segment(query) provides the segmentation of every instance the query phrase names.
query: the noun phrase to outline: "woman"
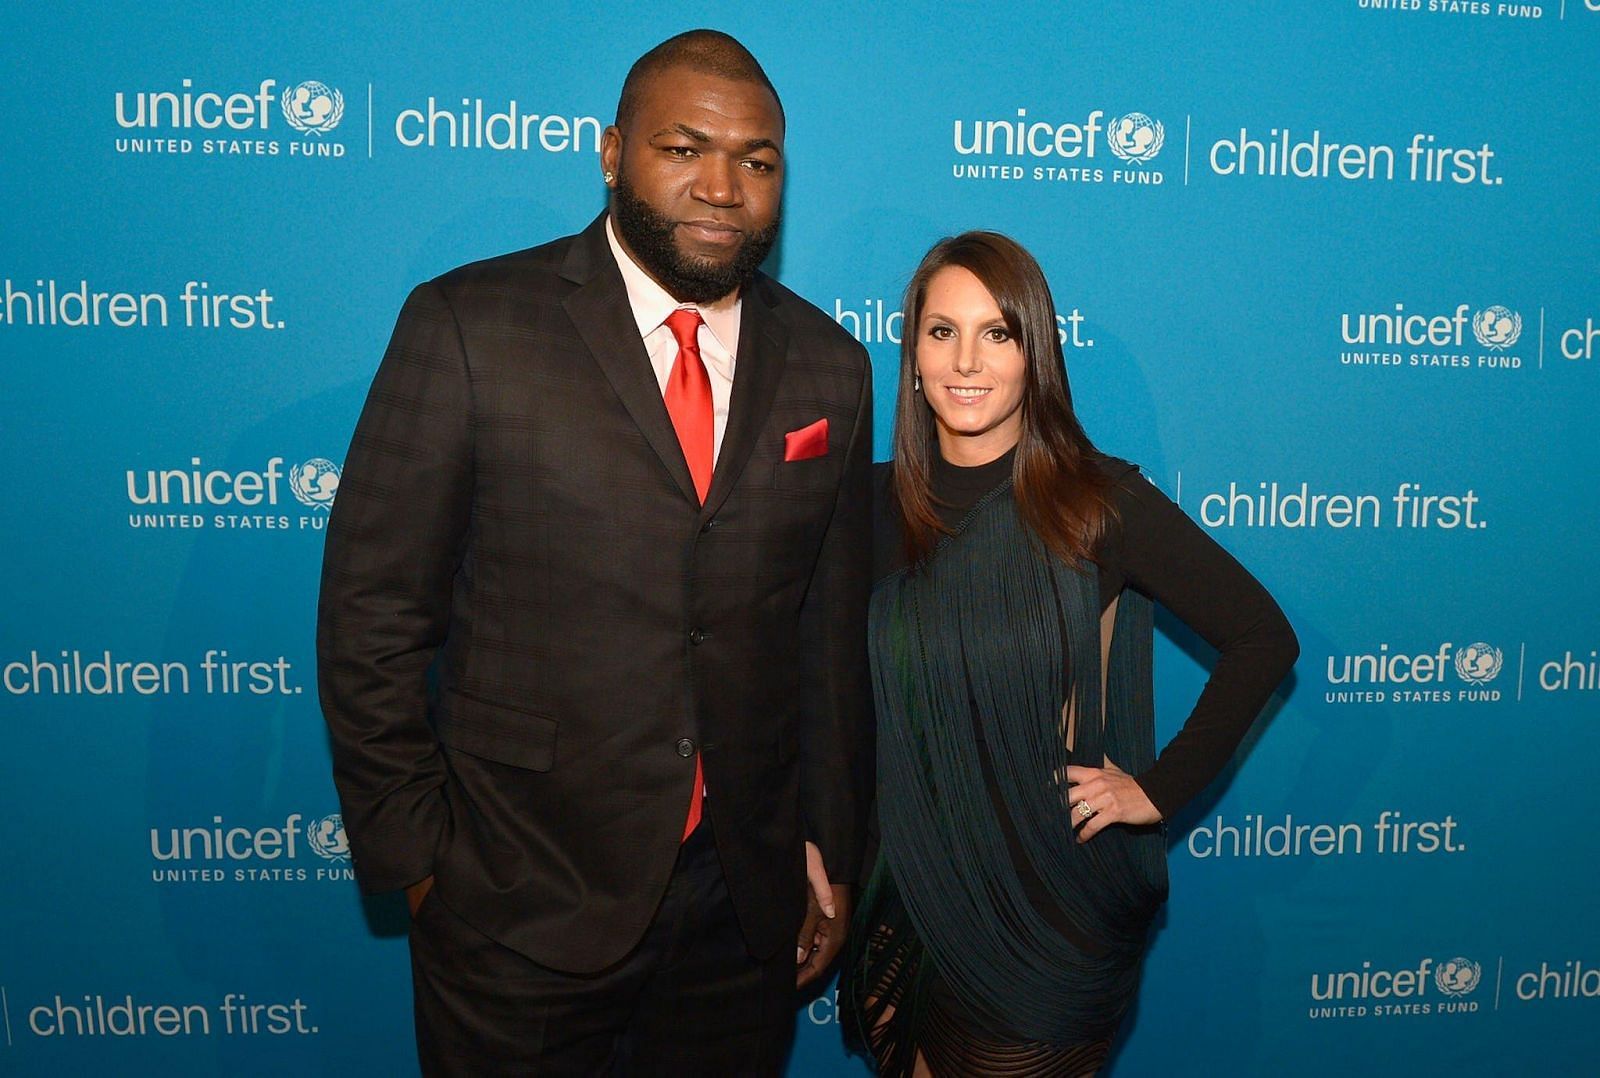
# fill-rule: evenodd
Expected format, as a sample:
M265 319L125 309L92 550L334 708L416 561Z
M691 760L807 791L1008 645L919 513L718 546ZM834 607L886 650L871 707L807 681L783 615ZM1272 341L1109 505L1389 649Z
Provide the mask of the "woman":
M893 461L881 467L870 635L879 733L879 853L858 914L847 977L848 1021L886 1075L1084 1075L1096 1072L1135 993L1150 920L1166 897L1164 821L1216 776L1299 652L1292 629L1262 586L1129 465L1096 451L1073 414L1049 288L1035 260L1015 242L993 232L971 232L942 241L925 256L907 290ZM1151 672L1152 600L1160 602L1220 651L1214 672L1182 729L1157 760L1153 739Z

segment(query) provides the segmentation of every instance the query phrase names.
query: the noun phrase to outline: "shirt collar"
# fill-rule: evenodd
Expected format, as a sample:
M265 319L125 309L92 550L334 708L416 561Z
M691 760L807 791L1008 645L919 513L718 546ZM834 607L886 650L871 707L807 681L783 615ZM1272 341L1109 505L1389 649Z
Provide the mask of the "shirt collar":
M738 292L709 304L680 303L647 273L619 243L609 214L604 225L608 243L623 277L630 305L641 338L647 337L662 325L672 312L681 307L700 311L706 327L728 355L735 356L742 298Z

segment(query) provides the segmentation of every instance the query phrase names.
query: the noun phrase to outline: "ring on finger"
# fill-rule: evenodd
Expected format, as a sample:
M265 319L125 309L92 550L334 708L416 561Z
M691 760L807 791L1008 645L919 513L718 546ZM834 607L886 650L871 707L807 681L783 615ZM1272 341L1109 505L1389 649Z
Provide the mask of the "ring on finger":
M1077 812L1081 819L1087 820L1095 814L1096 810L1091 806L1087 800L1080 800L1077 805Z

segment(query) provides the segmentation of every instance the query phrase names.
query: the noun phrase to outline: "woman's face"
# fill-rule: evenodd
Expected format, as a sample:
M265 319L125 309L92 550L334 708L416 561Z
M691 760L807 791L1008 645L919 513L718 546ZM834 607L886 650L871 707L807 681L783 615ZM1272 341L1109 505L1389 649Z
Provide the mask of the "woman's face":
M928 284L916 332L915 361L923 392L934 414L941 453L949 462L968 467L994 460L1018 443L1021 427L1021 410L1026 376L1026 361L1019 341L1012 336L992 295L976 276L964 268L950 265L937 271Z

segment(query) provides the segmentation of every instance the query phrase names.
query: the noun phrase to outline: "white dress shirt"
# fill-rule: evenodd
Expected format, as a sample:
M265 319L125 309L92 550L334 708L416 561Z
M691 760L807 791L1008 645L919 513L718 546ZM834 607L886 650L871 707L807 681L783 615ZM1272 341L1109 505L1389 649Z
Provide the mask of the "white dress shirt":
M605 227L607 239L625 283L630 306L657 380L663 394L678 353L676 339L665 321L676 309L698 310L703 320L696 336L710 382L714 415L713 464L718 457L727 423L741 319L742 301L739 292L709 304L680 303L642 269L620 245L608 215Z

